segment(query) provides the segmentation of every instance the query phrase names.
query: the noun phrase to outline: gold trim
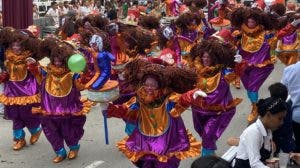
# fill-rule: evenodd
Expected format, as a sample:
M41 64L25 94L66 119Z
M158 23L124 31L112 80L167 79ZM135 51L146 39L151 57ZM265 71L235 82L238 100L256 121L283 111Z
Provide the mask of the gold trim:
M37 94L30 96L14 97L8 97L3 94L1 94L0 97L0 102L4 104L5 105L25 105L29 104L40 103L41 99L40 100L40 96L41 95Z

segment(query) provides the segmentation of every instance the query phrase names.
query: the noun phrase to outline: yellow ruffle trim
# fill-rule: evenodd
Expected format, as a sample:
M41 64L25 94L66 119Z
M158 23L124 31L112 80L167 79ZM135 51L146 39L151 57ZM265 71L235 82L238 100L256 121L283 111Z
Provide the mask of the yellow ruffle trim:
M82 104L83 102L83 107L81 111L74 113L72 113L71 115L76 116L80 116L85 115L89 113L92 106L95 105L94 103L86 99L81 99ZM53 115L53 114L48 112L44 110L40 107L33 107L32 109L32 113L35 114L49 115ZM59 116L69 115L71 114L70 113L65 112L61 112L54 115Z
M4 104L5 105L25 105L29 104L40 103L40 95L38 94L30 96L14 97L8 97L3 94L1 94L0 97L0 103Z
M271 58L267 60L266 59L263 63L259 64L255 64L254 66L260 68L265 67L265 66L274 64L276 61L276 57L274 60L274 56L273 58Z
M173 157L174 156L179 159L182 160L186 159L190 157L195 157L200 155L201 143L202 142L197 141L195 137L188 131L187 130L187 134L189 139L190 146L188 150L186 151L180 151L176 152L168 153L165 155L160 155L156 153L148 151L133 152L128 149L126 145L126 143L128 139L128 137L127 137L122 140L118 142L116 146L118 147L121 152L123 152L130 161L136 162L141 158L146 155L150 154L155 156L161 162L167 162L169 158Z
M220 104L212 105L207 105L204 101L202 97L200 100L201 101L196 101L194 104L194 105L199 107L205 110L214 111L218 113L226 112L227 111L233 108L234 108L242 102L242 99L238 98L233 99L231 102L226 105L225 106Z

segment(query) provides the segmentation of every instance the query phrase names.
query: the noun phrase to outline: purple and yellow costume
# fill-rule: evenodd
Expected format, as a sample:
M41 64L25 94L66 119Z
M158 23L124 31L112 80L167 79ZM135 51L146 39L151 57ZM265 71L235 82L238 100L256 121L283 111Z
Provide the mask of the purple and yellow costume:
M40 125L40 120L38 116L32 114L31 111L32 107L37 106L40 102L40 98L38 84L34 77L27 69L26 59L31 55L29 51L25 51L18 55L14 54L12 50L8 49L5 54L6 58L5 65L9 74L9 80L4 83L4 94L0 95L0 102L5 105L5 111L7 115L8 119L13 120L13 130L14 140L24 139L25 135L23 128L27 127L32 135L36 134L41 130Z
M132 134L119 142L117 146L128 158L131 161L138 167L149 168L176 168L179 166L180 160L190 157L194 157L199 155L201 145L186 129L180 115L185 109L179 102L175 102L173 98L169 97L162 99L159 103L152 107L143 103L143 91L137 93L137 98L135 97L125 104L108 108L108 116L121 118L129 122L134 123L137 125Z
M43 76L41 83L41 106L37 108L32 109L33 113L42 114L42 127L46 137L52 146L57 155L57 156L66 157L66 151L64 147L64 140L68 146L72 150L79 150L79 142L82 137L84 133L83 127L85 123L86 119L85 115L89 112L92 105L92 103L86 100L81 100L80 89L78 89L83 87L75 80L80 76L71 72L65 68L58 68L53 65L49 65L46 69L41 69L41 73Z
M258 26L250 30L244 23L242 26L242 35L241 44L238 49L239 49L239 54L242 55L244 61L246 62L247 66L244 71L243 75L241 75L241 80L244 86L247 91L248 97L252 103L257 103L258 99L258 91L259 89L270 74L274 68L274 62L271 58L270 53L271 45L267 42L274 36L267 35L261 26Z
M221 66L217 65L214 67L204 68L200 73L198 80L197 88L201 90L207 94L207 97L198 97L195 99L193 99L193 94L197 89L187 92L182 96L185 97L186 104L190 104L192 109L194 127L195 129L202 139L202 143L203 147L202 152L202 156L209 155L213 154L216 149L217 149L216 142L228 126L236 111L236 107L241 101L241 99L233 99L230 89L230 82L234 81L235 74L226 72Z
M230 25L231 24L229 20L227 19L226 18L226 14L231 11L227 11L230 9L226 6L228 5L222 4L214 4L216 5L212 6L210 10L212 11L216 8L218 7L218 16L208 21L213 25L213 26L218 28L221 29Z
M277 55L277 56L281 61L283 63L288 66L288 65L295 64L298 60L298 56L300 41L300 34L296 29L295 31L288 34L282 37L280 41L279 39L279 44L278 46L279 52Z
M122 46L121 34L117 34L117 35L111 37L110 44L112 52L112 53L116 59L115 64L115 65L119 66L118 65L126 64L129 60L129 57L122 51L121 44ZM118 99L113 102L113 104L121 104L125 103L131 99L135 94L133 90L127 88L129 88L129 87L127 83L125 83L124 79L120 79L122 78L118 77L123 75L121 74L118 75L117 79L119 83L120 95ZM132 133L136 126L135 124L127 123L126 122L125 132L129 135Z
M171 17L172 16L178 16L179 14L179 10L177 9L180 4L181 3L177 0L167 0L165 1L166 7L166 12L167 16Z

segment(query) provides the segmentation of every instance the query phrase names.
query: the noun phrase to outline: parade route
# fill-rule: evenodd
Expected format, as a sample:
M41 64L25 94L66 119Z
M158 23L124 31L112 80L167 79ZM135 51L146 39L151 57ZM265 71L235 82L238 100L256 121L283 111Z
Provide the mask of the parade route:
M50 145L42 133L40 140L33 146L28 143L30 137L27 129L26 134L27 145L22 151L12 151L12 122L7 120L0 119L0 168L50 168L54 167L61 168L130 168L134 167L130 162L115 146L116 142L120 140L126 136L124 130L124 123L122 120L113 118L108 120L110 145L105 145L103 118L99 110L99 106L95 106L87 116L87 121L85 125L85 133L81 141L81 147L78 158L72 161L66 160L58 164L52 163L52 160L55 155ZM237 107L237 112L229 126L221 138L218 142L218 148L217 153L220 157L229 147L226 143L227 138L231 136L239 136L246 126L246 117L250 110L250 104L246 96L246 93L242 85L240 91L232 87L233 96L243 98L243 102ZM280 81L284 65L278 61L276 62L275 69L264 84L260 90L261 97L265 97L269 96L268 87L272 83ZM194 132L191 111L189 109L182 115L187 128L191 131L196 138L200 140L199 136ZM181 161L180 168L189 168L194 159L192 159Z

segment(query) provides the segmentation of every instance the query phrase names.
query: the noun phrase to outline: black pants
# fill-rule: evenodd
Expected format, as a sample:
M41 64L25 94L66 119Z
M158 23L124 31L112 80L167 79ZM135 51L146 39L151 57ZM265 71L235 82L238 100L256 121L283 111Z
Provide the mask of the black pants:
M300 124L296 122L293 121L293 129L295 140L296 147L294 152L298 152L296 153L300 152Z
M236 161L234 167L235 168L251 168L249 161L249 160L236 159Z

